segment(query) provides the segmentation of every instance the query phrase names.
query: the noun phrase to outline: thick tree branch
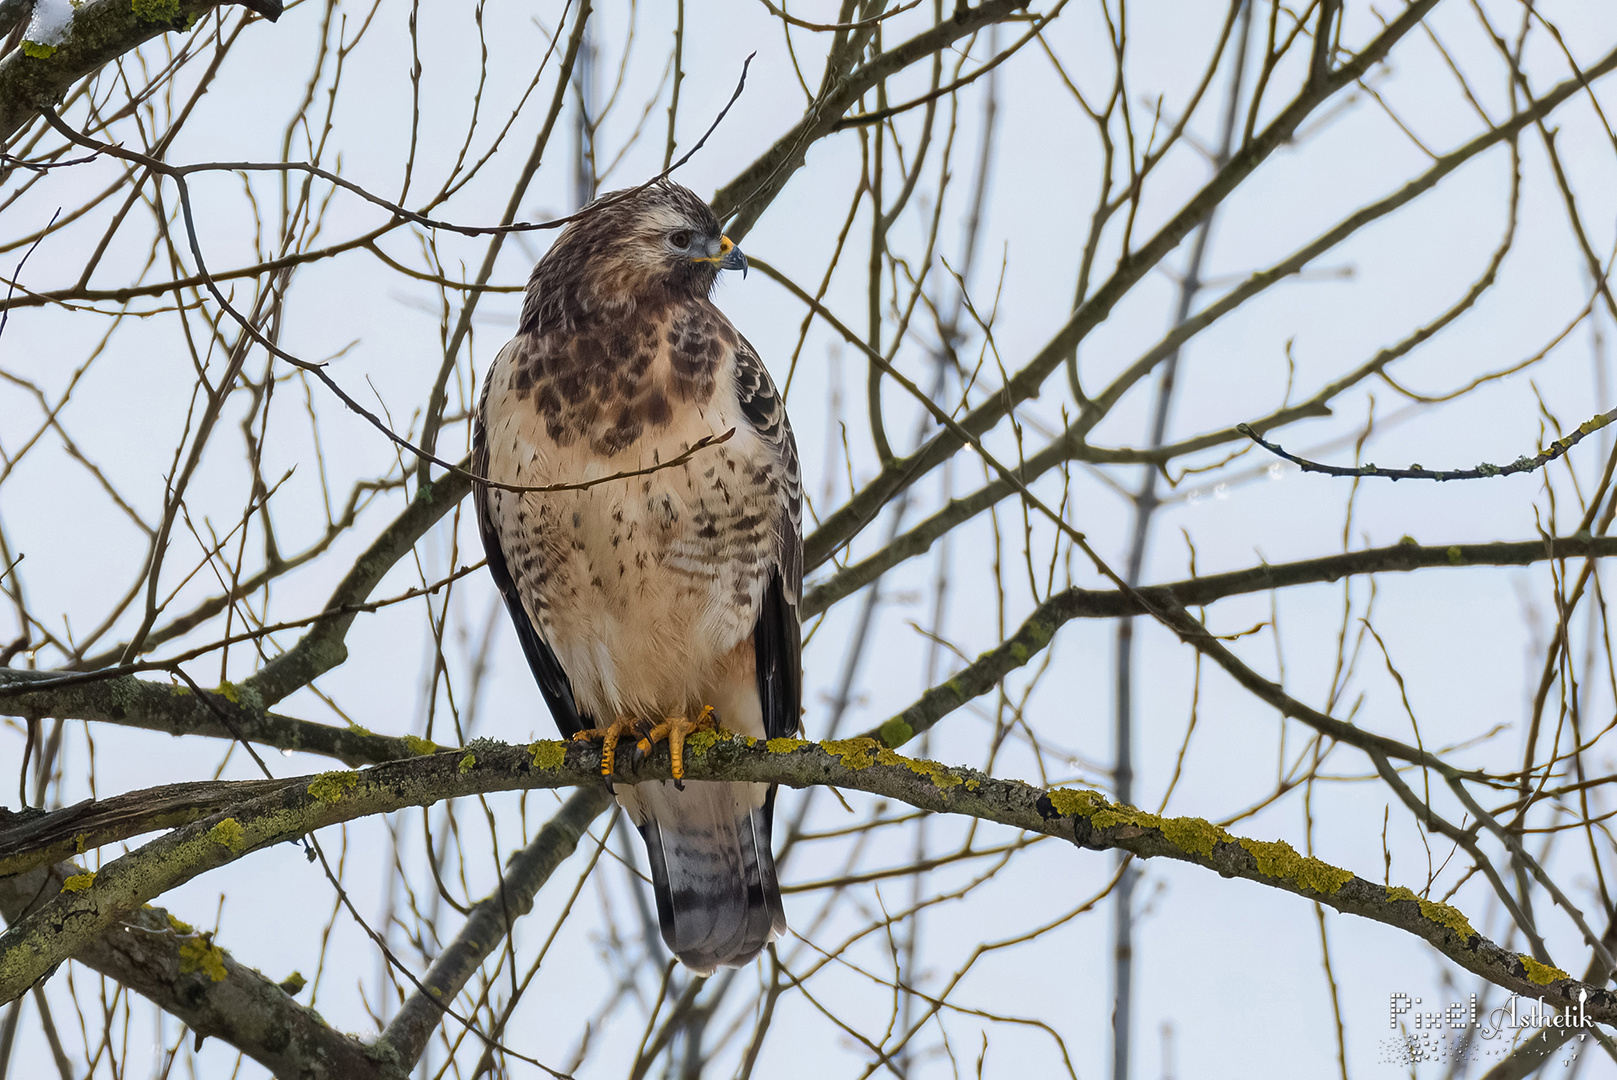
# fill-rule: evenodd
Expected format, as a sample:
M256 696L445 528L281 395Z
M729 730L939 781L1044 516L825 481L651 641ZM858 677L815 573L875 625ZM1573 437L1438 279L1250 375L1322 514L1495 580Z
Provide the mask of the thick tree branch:
M218 1037L269 1069L280 1080L404 1080L408 1071L388 1064L385 1055L328 1026L316 1011L295 1001L282 987L254 969L241 965L211 939L158 908L147 906L126 913L107 932L84 943L72 958L137 992L183 1022L198 1037ZM15 924L83 871L69 862L0 879L0 916Z
M93 0L76 8L65 38L57 44L42 43L52 50L45 56L37 55L44 50L16 48L0 60L0 140L6 140L44 108L53 104L78 80L162 33L186 30L206 14L223 5L219 0L170 0L145 3L128 0ZM279 17L281 0L244 0L246 5L272 21Z
M208 938L157 909L142 906L72 957L140 992L203 1036L218 1036L275 1071L278 1077L341 1080L405 1076L420 1056L444 1009L509 932L512 921L532 910L534 897L557 867L570 856L590 822L613 803L605 786L580 787L524 849L511 858L499 889L474 907L463 927L421 980L429 993L417 992L405 1003L377 1044L367 1046L326 1026L317 1014L294 1001L280 986L235 961ZM286 784L283 780L183 783L138 791L53 812L0 813L0 915L13 924L84 871L67 861L50 868L48 857L194 821Z
M1170 857L1289 892L1412 933L1467 969L1513 992L1561 1007L1583 1007L1595 1022L1617 1022L1617 993L1571 979L1537 960L1509 952L1480 936L1459 911L1400 888L1385 888L1321 861L1300 856L1287 844L1239 838L1199 818L1163 818L1111 803L1094 791L1043 788L897 755L874 740L861 738L820 744L784 738L768 742L701 732L686 745L686 779L748 780L802 787L825 784L883 795L929 811L962 814L1072 841L1091 850L1123 849L1144 857ZM601 785L599 748L591 743L545 741L518 748L488 741L460 750L370 768L287 780L277 790L248 799L232 810L185 826L105 865L89 880L79 879L0 935L0 1004L16 997L54 966L84 948L141 904L192 878L251 852L339 822L457 797L494 791ZM620 756L619 781L668 779L667 750L659 749L635 766Z
M83 851L159 829L173 828L223 810L256 793L279 787L279 780L194 782L156 787L97 800L92 799L52 812L27 807L16 814L0 806L0 879L59 862Z
M942 717L990 690L1011 671L1023 666L1049 645L1058 627L1075 618L1116 618L1205 605L1227 597L1311 583L1333 582L1349 576L1442 567L1526 565L1551 559L1617 555L1617 538L1582 536L1533 541L1424 546L1407 539L1395 545L1284 564L1259 566L1162 585L1139 587L1132 596L1120 590L1091 590L1074 587L1057 593L1038 606L1012 635L867 735L897 747L938 722ZM807 591L803 605L807 616L824 609L817 590Z
M418 990L407 999L379 1039L398 1060L414 1066L444 1014L446 1003L452 1002L472 976L511 931L514 920L531 911L535 895L558 866L571 855L590 823L613 803L613 796L604 786L592 785L579 788L521 852L511 859L500 887L473 908L461 930L420 980L427 992Z
M181 735L190 734L229 739L240 736L270 747L327 755L350 765L372 764L413 756L431 747L420 740L380 735L356 728L339 728L247 707L240 687L223 687L204 704L186 688L127 676L101 680L78 674L65 686L50 686L61 674L0 668L0 713L36 718L59 718L112 723ZM1139 589L1136 594L1154 609L1203 606L1223 598L1310 583L1331 582L1352 575L1475 566L1528 565L1553 558L1591 558L1617 555L1617 538L1576 536L1549 540L1425 546L1411 542L1290 563L1260 566ZM1040 605L1011 637L932 690L870 734L898 746L979 695L1044 649L1062 624L1073 618L1112 618L1150 613L1147 608L1121 591L1072 588L1056 594ZM808 617L821 612L850 591L840 575L806 592L802 610ZM63 826L52 842L65 845L90 828ZM0 843L0 872L6 872L15 853ZM61 858L73 848L56 847L49 859ZM436 481L434 490L451 483L453 476Z
M378 735L356 728L337 728L251 707L238 686L226 685L208 693L206 702L183 685L144 680L131 676L103 679L74 675L70 681L57 672L0 669L0 713L36 719L45 717L105 722L180 735L194 734L227 739L240 737L277 748L322 754L352 765L373 763L409 756L413 752L405 739Z
M1183 455L1238 440L1248 431L1266 432L1304 418L1330 415L1330 404L1338 394L1379 372L1428 340L1466 312L1492 284L1515 236L1515 186L1506 234L1485 269L1462 297L1437 317L1321 389L1305 401L1283 407L1249 424L1203 434L1157 448L1106 448L1087 444L1085 434L1110 406L1096 407L1081 426L1072 426L1019 464L1018 475L1025 484L1068 461L1115 464L1161 464ZM1255 273L1203 311L1179 321L1165 337L1133 363L1101 398L1111 401L1151 369L1183 347L1190 339L1252 297L1294 274L1363 225L1366 215L1382 216L1426 189L1420 179L1350 218L1275 265ZM845 567L811 591L808 606L825 606L871 582L893 566L926 552L938 538L1017 491L1005 477L988 482L973 493L953 500L925 520L855 564ZM817 300L767 264L755 259L753 265L784 287L857 348L863 343Z
M422 536L469 493L471 485L468 472L457 471L420 486L406 511L393 521L357 561L329 598L326 610L338 610L364 602L392 567L409 552ZM357 613L348 611L314 627L291 650L273 660L243 683L242 689L252 703L267 708L345 660L348 652L343 640ZM465 458L456 467L463 471L470 463Z
M325 610L335 614L316 624L291 648L239 685L222 686L206 700L184 688L122 676L109 681L93 672L70 674L0 669L0 712L30 717L54 716L106 721L181 734L197 733L221 737L240 736L284 749L301 749L333 756L352 764L391 760L414 752L403 740L301 721L269 712L268 707L347 659L345 636L361 606L397 561L471 490L465 472L454 472L422 486L406 508L360 556L332 594ZM25 684L48 684L24 691Z
M726 232L739 243L805 160L809 147L835 131L839 121L860 96L884 79L989 25L1005 19L1028 6L1029 0L987 0L973 8L958 6L952 16L903 43L880 53L868 62L835 80L818 95L804 117L737 177L714 194L713 208L726 223Z
M1329 97L1356 80L1422 20L1434 0L1422 0L1411 5L1360 53L1328 75L1321 86L1304 91L1259 135L1246 145L1139 250L1124 257L1111 277L1078 308L1064 326L998 392L959 420L960 429L979 437L997 424L1011 407L1038 394L1045 380L1128 292L1278 147L1289 142L1302 122ZM895 460L805 538L805 566L816 567L860 532L896 494L951 456L964 442L957 433L945 429L910 456ZM1306 255L1299 267L1397 205L1403 205L1481 151L1511 137L1582 90L1585 82L1617 70L1616 50L1588 69L1581 78L1568 79L1542 96L1534 106L1476 138L1371 210L1361 211L1269 273L1294 273L1286 265ZM1178 328L1155 349L1134 364L1088 405L1075 425L1080 435L1091 429L1126 390L1153 368L1180 338L1190 336L1263 283L1254 278Z

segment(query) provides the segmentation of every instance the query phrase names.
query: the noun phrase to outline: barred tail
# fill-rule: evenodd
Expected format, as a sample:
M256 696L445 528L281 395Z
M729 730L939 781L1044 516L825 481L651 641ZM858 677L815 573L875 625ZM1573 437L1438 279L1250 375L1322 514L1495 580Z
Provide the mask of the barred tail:
M681 792L668 782L644 783L622 792L633 816L642 818L639 828L646 843L662 934L669 949L691 970L708 975L718 966L743 966L787 927L772 855L770 836L775 790L762 784L690 781Z

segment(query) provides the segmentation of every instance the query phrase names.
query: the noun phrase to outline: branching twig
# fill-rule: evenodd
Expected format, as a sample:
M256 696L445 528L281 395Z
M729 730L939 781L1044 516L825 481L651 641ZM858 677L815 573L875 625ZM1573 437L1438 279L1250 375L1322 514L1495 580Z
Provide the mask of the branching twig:
M1416 463L1406 468L1385 468L1370 464L1354 467L1335 466L1311 461L1294 455L1278 445L1265 439L1246 424L1237 424L1236 430L1275 455L1300 466L1303 471L1341 477L1385 478L1396 481L1402 479L1421 479L1441 481L1477 479L1533 472L1562 456L1586 436L1605 427L1617 418L1617 408L1591 418L1569 435L1552 443L1532 457L1523 456L1504 466L1498 466L1485 462L1469 469L1433 470Z

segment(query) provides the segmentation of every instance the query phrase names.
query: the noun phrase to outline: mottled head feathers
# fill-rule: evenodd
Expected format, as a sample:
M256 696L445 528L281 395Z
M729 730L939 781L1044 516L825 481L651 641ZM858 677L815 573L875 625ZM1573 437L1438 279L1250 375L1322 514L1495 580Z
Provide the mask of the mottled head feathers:
M581 217L567 226L532 272L520 325L521 332L570 331L593 319L622 317L642 305L657 308L685 299L708 296L715 283L725 248L717 216L694 192L672 181L662 180L632 194L622 190L602 195L586 207ZM727 265L745 265L736 259Z

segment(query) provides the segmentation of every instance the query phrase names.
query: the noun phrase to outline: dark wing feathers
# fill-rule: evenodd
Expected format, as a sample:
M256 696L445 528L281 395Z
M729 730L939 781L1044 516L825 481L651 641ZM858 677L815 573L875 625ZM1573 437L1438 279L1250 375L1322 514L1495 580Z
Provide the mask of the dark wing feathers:
M492 517L491 502L496 493L481 484L474 486L473 502L487 558L488 569L507 607L523 650L555 722L564 738L595 725L592 720L580 714L568 679L553 651L544 641L526 612L510 571ZM477 476L487 476L487 448L483 428L481 422L475 426L471 472Z
M796 447L784 406L756 351L743 339L736 352L736 385L740 408L745 419L778 455L781 483L780 508L775 527L775 570L765 590L754 634L756 676L766 734L771 738L794 736L800 729L801 679L801 634L798 607L802 581L801 480ZM531 669L561 733L567 736L595 725L593 719L581 715L565 672L525 611L491 518L494 492L479 484L474 490L474 504L491 575L507 607ZM475 475L487 475L487 447L481 423L474 434L472 469Z
M756 675L766 733L769 738L790 737L800 730L801 679L801 635L798 608L802 579L801 484L798 456L784 406L755 349L743 338L737 350L735 381L741 413L777 455L781 479L780 506L775 526L775 571L766 587L754 633Z

